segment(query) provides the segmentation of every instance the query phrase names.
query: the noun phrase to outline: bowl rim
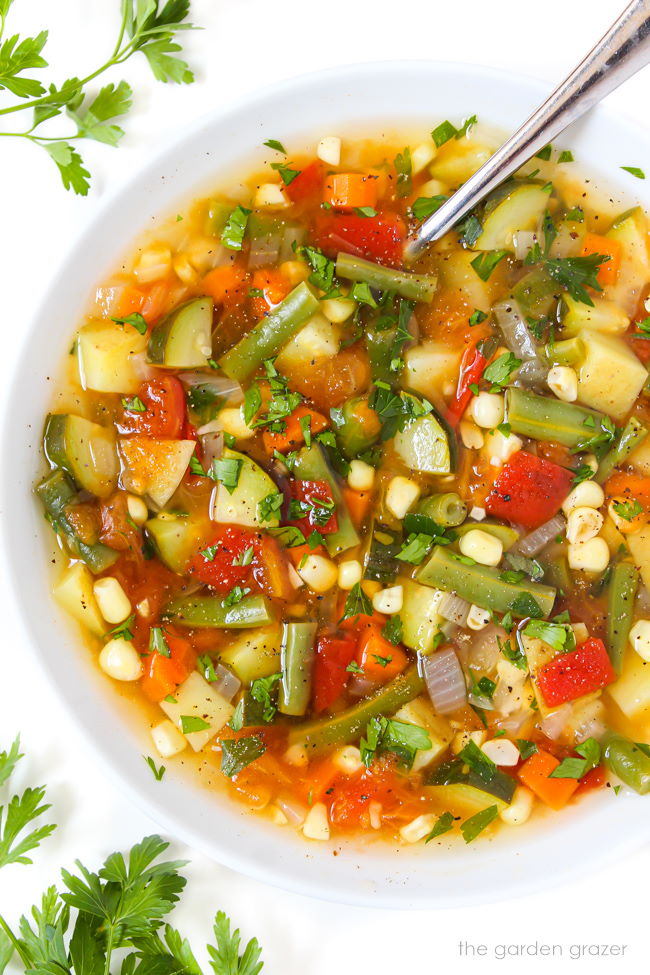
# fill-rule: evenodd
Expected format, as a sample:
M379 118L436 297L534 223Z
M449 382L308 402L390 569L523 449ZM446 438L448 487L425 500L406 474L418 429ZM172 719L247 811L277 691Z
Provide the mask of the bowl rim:
M71 706L70 691L59 677L53 662L40 650L35 623L30 615L27 597L16 572L9 568L7 573L18 610L16 614L32 658L45 670L51 686L68 714L87 740L91 754L98 759L120 792L173 835L225 866L270 885L318 899L376 908L453 907L484 903L537 892L567 882L604 867L650 840L650 820L644 829L633 829L610 844L601 844L593 856L574 863L567 856L560 870L534 877L525 875L488 891L471 891L471 878L466 891L454 897L441 896L440 892L408 894L390 888L379 893L347 888L344 883L324 885L318 878L316 865L307 878L284 872L271 862L261 862L224 841L216 845L164 805L145 784L119 768L98 731L92 728L90 736L80 714ZM182 145L210 127L228 122L261 100L280 100L302 87L325 84L332 79L348 81L420 71L458 79L464 75L476 83L489 78L499 84L522 84L532 96L541 98L548 93L548 84L536 77L481 65L471 65L459 61L439 62L423 59L371 61L344 65L290 77L248 92L170 133L148 160L99 199L88 221L78 230L70 246L58 261L50 285L38 305L21 344L5 401L8 405L20 393L22 368L29 359L29 341L51 302L56 300L56 282L75 257L89 245L101 218L124 200L140 180L156 176L163 167L173 165L174 156ZM599 106L589 114L606 122L608 118L630 131L637 141L643 142L634 122L623 113ZM6 408L1 430L0 453L6 471L11 470L12 417ZM7 516L2 519L2 548L9 567L14 549ZM12 505L12 486L5 475L0 486L0 511L9 512ZM170 207L176 197L170 195Z

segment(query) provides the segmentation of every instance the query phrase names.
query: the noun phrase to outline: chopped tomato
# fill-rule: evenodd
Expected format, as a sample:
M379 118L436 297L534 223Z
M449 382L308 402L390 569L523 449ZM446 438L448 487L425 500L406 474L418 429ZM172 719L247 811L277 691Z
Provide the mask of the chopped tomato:
M361 632L356 658L359 665L363 671L363 676L378 683L385 683L391 680L404 670L408 661L407 655L399 645L394 645L383 637L381 633L381 624L374 622Z
M341 778L334 785L330 803L330 819L332 823L342 828L358 829L360 824L367 820L370 802L380 803L383 813L391 814L411 797L406 777L399 774L382 761L375 761L370 769L364 770L349 778Z
M519 451L503 467L486 499L486 509L493 516L534 529L551 519L558 511L571 490L572 476L571 472L551 462L535 456L525 451Z
M377 202L377 176L366 173L333 173L327 179L324 192L324 201L334 208L340 210L352 210L356 208L369 207L374 209Z
M190 643L187 639L164 632L165 641L169 649L169 657L154 651L144 661L145 672L141 680L142 690L150 700L160 701L175 691L177 686L187 678L195 667L196 656Z
M212 297L215 304L230 309L243 302L247 296L248 288L248 275L244 268L237 264L220 266L207 273L201 283L203 293Z
M314 160L303 168L295 178L284 188L286 194L293 203L302 204L315 201L320 196L322 188L324 171L323 163L319 160Z
M544 750L540 749L523 763L517 773L520 781L548 806L555 810L563 809L578 787L578 781L574 779L562 778L550 778L551 774L560 764L559 759Z
M301 508L304 513L298 517L290 518L290 523L299 528L307 538L315 530L324 535L331 534L338 530L338 522L335 503L331 487L326 481L292 480L289 484L292 499L294 503L290 505L290 516L293 512L291 508Z
M447 410L447 419L453 426L457 425L466 409L473 395L470 387L474 384L478 383L486 368L491 357L487 357L484 353L484 344L482 340L466 348L462 356L456 393L450 403Z
M253 575L253 562L259 538L257 534L236 526L218 528L211 534L204 547L192 559L189 566L189 573L219 592L228 593L236 585L244 586L249 584Z
M405 224L400 217L392 213L386 213L373 217L364 217L354 214L330 214L317 216L312 236L315 245L319 247L330 257L334 257L341 251L359 256L369 260L395 267L401 266L403 262L403 250L406 234Z
M100 541L117 551L132 551L140 553L142 542L141 532L130 517L127 505L127 494L123 491L117 491L112 495L101 502L100 507L101 527L99 537Z
M601 788L607 783L607 772L603 765L599 765L591 770L579 780L579 786L575 794L580 795L586 792Z
M163 378L148 380L143 383L134 399L133 405L140 407L139 401L145 409L124 409L122 416L117 423L120 434L135 434L160 439L177 439L181 437L186 417L186 407L184 391L180 380L173 376L164 376Z
M255 546L256 556L254 563L253 574L255 579L264 591L273 597L284 601L288 601L294 598L295 590L291 583L289 575L287 555L276 539L266 534L259 536Z
M318 361L307 369L285 367L285 373L290 381L291 388L305 395L322 411L328 411L333 407L340 406L353 396L366 392L370 384L371 374L367 352L364 347L357 343L329 358Z
M587 256L597 254L609 259L601 264L597 276L598 283L603 287L615 283L617 278L622 256L622 245L619 241L593 233L586 233L583 240L583 244L580 256Z
M263 441L267 453L272 456L276 450L282 453L295 449L305 443L305 429L313 435L321 432L329 426L327 418L313 408L301 403L293 411L284 421L285 426L283 432L274 432L266 429L263 434ZM309 423L304 419L309 416ZM301 425L301 419L304 425Z
M315 712L319 713L329 708L337 699L343 691L351 674L346 669L355 657L357 645L357 640L355 636L338 637L323 635L318 639L313 674L313 705Z
M591 638L569 653L563 653L554 658L542 667L537 674L537 682L546 703L551 708L606 687L616 680L616 674L610 660L604 643L601 639Z

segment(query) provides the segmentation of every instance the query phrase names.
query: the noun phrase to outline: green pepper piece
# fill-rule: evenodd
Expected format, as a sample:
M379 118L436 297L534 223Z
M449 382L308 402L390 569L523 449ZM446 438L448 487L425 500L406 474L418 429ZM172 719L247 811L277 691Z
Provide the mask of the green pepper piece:
M647 795L650 791L650 757L636 743L621 735L613 735L606 742L603 754L606 767L628 786L641 795Z
M263 626L273 621L273 615L269 601L263 595L250 595L233 605L227 605L226 599L215 596L201 596L181 597L171 600L164 608L162 614L164 619L171 620L180 625L196 628L215 627L230 629L239 629Z
M510 387L506 393L507 420L513 432L537 440L558 442L570 448L574 448L594 437L602 429L602 422L606 419L604 414L581 407L575 404L534 394L517 387Z

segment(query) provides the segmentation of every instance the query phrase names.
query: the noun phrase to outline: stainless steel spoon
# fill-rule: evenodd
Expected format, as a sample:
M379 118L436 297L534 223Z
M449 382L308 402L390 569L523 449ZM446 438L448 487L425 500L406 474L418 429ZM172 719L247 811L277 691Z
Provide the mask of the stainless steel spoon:
M433 241L442 236L464 217L489 193L512 174L567 127L630 77L650 62L650 0L633 0L609 30L575 69L505 143L434 213L421 224L415 236L406 245L406 258L412 261Z

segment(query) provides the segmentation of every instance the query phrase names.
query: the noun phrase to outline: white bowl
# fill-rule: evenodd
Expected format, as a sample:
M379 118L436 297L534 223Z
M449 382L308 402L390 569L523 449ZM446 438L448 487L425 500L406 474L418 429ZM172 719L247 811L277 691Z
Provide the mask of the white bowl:
M398 908L455 906L514 896L553 884L622 856L650 839L648 800L614 795L607 789L554 816L539 819L468 846L400 848L377 844L307 842L289 830L270 826L218 792L213 793L172 769L158 784L140 758L147 734L81 647L79 638L50 596L52 538L31 493L40 468L40 433L52 391L46 377L56 373L95 285L112 270L131 241L157 217L168 214L242 163L247 167L269 137L295 147L326 134L430 126L447 117L457 122L472 114L504 130L512 130L547 93L538 82L468 65L415 63L362 64L279 84L193 126L107 201L64 262L59 276L28 332L10 397L11 411L4 434L2 480L5 543L24 624L40 665L121 787L164 828L224 864L269 883L314 896L361 905ZM635 127L600 109L565 135L562 141L588 169L592 166L618 184L648 197L646 187L620 171L620 166L649 156L650 142Z

